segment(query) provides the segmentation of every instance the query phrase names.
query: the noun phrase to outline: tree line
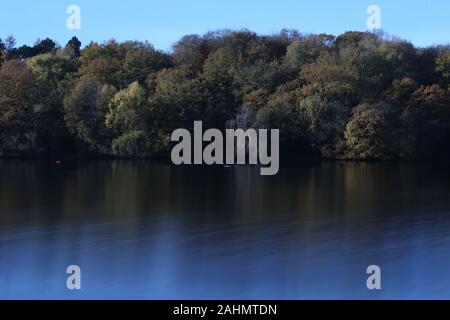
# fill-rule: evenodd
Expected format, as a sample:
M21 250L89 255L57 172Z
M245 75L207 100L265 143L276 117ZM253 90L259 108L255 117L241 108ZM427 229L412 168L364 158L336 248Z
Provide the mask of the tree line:
M0 156L63 156L86 155L140 158L167 155L171 148L170 138L172 131L178 128L192 129L194 121L201 120L205 128L257 128L280 129L280 151L285 156L367 160L386 159L417 159L443 157L450 154L450 45L417 48L409 42L379 33L349 32L336 36L325 34L302 34L294 30L285 30L273 35L260 35L247 30L221 30L201 35L187 35L176 43L170 52L157 51L150 43L138 41L91 43L83 48L75 36L63 47L50 39L38 40L34 46L17 46L12 35L0 41Z

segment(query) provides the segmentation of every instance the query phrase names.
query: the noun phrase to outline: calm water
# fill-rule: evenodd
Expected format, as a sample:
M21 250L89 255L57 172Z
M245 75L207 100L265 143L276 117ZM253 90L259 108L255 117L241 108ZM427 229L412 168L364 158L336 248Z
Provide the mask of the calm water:
M426 298L450 299L450 170L445 165L413 164L353 164L331 163L293 168L282 168L276 177L260 177L258 168L180 168L145 162L90 162L78 164L11 160L2 160L0 164L0 298L43 298L232 299L317 299L354 298L359 299ZM382 268L382 291L369 292L366 287L366 268L374 263ZM82 272L82 290L74 292L66 289L66 267L73 264L80 265Z

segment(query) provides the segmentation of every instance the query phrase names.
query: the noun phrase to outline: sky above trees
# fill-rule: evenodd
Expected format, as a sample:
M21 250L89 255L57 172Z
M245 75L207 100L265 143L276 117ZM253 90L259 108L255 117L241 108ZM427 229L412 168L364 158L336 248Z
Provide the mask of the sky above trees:
M297 29L304 33L328 33L337 35L349 30L365 31L368 15L366 11L369 5L377 5L381 8L382 28L387 33L398 36L411 42L417 46L426 46L436 44L444 44L448 42L450 2L446 0L378 0L374 1L358 0L335 1L321 0L280 0L276 1L258 0L233 0L221 1L199 0L191 1L177 0L167 1L163 0L97 1L80 0L72 1L59 1L45 0L39 1L17 0L2 3L0 26L0 39L12 33L16 38L18 43L31 45L38 39L49 37L62 45L73 36L77 36L84 45L92 41L102 41L113 38L119 41L130 40L149 40L157 49L166 50L184 35L193 33L202 34L208 31L224 28L238 29L247 28L259 33L268 34L278 32L283 28ZM82 15L81 30L70 30L66 28L67 7L72 4L79 5Z

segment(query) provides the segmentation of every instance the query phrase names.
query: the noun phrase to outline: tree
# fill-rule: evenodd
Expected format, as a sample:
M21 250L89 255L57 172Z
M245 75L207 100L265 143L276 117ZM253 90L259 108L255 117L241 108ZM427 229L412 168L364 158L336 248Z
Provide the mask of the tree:
M302 118L301 113L298 107L287 102L283 101L275 106L262 108L257 112L255 128L275 129L273 128L279 129L280 135L280 152L284 155L292 157L299 156L316 156L318 155L312 147L308 137L307 127Z
M172 62L171 57L161 52L154 49L153 46L145 42L144 43L138 42L125 43L126 49L126 53L123 62L123 72L124 84L128 85L137 80L142 86L150 73L155 73L163 69L172 67Z
M404 108L408 102L411 96L417 88L417 83L412 77L406 77L402 79L395 79L392 84L392 86L385 91L384 94L385 99L391 103L400 106Z
M81 144L81 148L85 147L89 150L103 154L109 154L112 134L105 126L105 118L106 106L111 98L115 93L115 89L107 85L101 85L93 80L82 78L76 84L64 99L65 119L66 124L70 131L78 140Z
M16 40L12 35L8 35L4 40L3 46L4 45L3 55L5 59L12 59L16 58L17 54L16 53L16 47L15 49L16 44Z
M263 89L256 89L246 94L248 95L244 96L243 105L250 108L251 109L257 111L265 107L267 107L269 99L269 95L267 91Z
M337 102L331 102L318 96L309 96L301 100L299 104L303 121L302 121L308 129L309 139L312 143L312 147L316 149L323 157L330 158L336 157L336 144L343 134L349 115L349 109L344 106L339 105Z
M447 47L443 49L442 48L436 60L436 71L440 73L446 84L450 84L450 47Z
M15 58L24 59L30 58L31 57L35 55L35 51L34 48L27 45L24 45L16 49L15 50Z
M315 62L318 57L326 53L329 53L331 48L334 43L335 38L333 36L325 34L319 34L321 35L298 36L296 40L288 46L285 58L285 63L292 67L296 70L300 70L302 66L311 63Z
M301 90L302 95L306 97L315 95L328 100L338 102L347 107L351 107L360 102L361 98L358 85L359 76L356 70L341 63L336 57L330 56L323 56L318 58L316 62L304 66L301 71L300 75L300 79L305 83Z
M6 47L1 38L0 41L0 67L4 61L4 57L6 53L5 50L6 52Z
M27 59L32 57L38 55L49 53L54 54L56 51L56 43L52 40L48 38L47 38L43 40L38 40L33 47L27 46L29 45L24 45L14 50L14 55L18 58L23 59Z
M107 127L113 130L116 134L120 135L132 131L145 130L146 126L146 121L145 121L148 110L148 108L145 90L137 82L133 82L129 87L118 92L112 99L109 105L109 111L106 116L106 121Z
M204 62L210 53L212 49L208 44L208 41L202 37L198 35L186 35L179 41L173 45L172 50L172 56L178 65L183 64L189 65L195 70L201 70Z
M365 160L388 159L396 158L397 153L396 136L389 118L389 106L381 104L375 105L365 103L360 105L353 110L353 116L347 125L345 132L345 141L347 149L347 158Z
M8 35L5 39L4 41L5 49L9 52L13 51L16 45L16 40L12 35Z
M43 99L40 84L26 64L20 61L12 60L4 63L1 68L0 75L0 153L8 155L29 155L39 151L38 141L39 129L39 114L43 109Z
M76 58L80 57L81 53L81 43L75 35L74 37L73 37L69 40L64 49L65 54L69 55L71 57L76 57Z
M258 62L256 63L243 65L235 71L233 82L235 88L235 94L240 100L247 94L254 90L261 89L267 90L268 92L272 92L284 81L277 62L268 63Z
M412 94L408 102L407 107L404 113L404 117L409 127L411 134L414 138L415 150L416 154L427 158L448 153L447 148L443 147L450 142L450 92L438 85L422 86L417 89Z
M179 128L192 128L194 120L203 120L205 109L207 105L207 99L206 90L203 82L192 71L188 66L184 65L171 69L164 69L157 74L155 93L149 99L151 115L151 123L153 128L158 128L169 136L173 130Z
M211 82L215 82L219 85L224 86L230 85L233 79L233 73L238 63L238 58L235 53L232 49L226 47L222 47L210 55L208 57L204 64L203 69L203 75L206 80Z
M112 143L112 148L115 155L123 157L146 157L160 153L162 151L166 151L170 141L170 135L164 134L165 128L158 128L151 126L149 119L149 107L148 102L144 88L139 85L138 82L134 82L126 89L119 92L114 96L109 105L109 111L106 117L106 123L108 128L112 129L116 138Z
M397 39L393 39L389 41L383 41L377 49L376 54L381 56L382 60L380 68L384 74L383 78L385 84L390 85L394 79L398 79L409 76L409 77L418 78L415 71L415 68L418 64L418 59L417 52L413 45L409 42Z
M59 52L55 54L48 53L35 56L26 60L27 66L33 73L36 78L40 81L42 94L45 96L45 107L40 114L42 125L42 129L39 138L39 145L45 149L48 153L59 154L72 151L74 149L73 140L70 136L70 133L64 121L64 112L63 101L64 97L69 90L78 67L77 62Z
M67 56L60 54L53 54L48 53L35 56L27 60L27 65L33 72L38 79L48 82L52 87L53 89L57 89L66 84L66 83L74 74L77 70L78 66L77 62Z
M151 142L148 135L145 131L131 131L123 134L113 141L112 147L113 153L117 156L127 158L143 158L147 157L151 155Z
M436 62L439 52L439 48L435 47L428 47L426 48L416 48L416 53L417 55L416 60L416 64L414 68L414 79L416 79L417 83L425 86L436 84L442 82L442 77L436 69Z
M299 40L298 40L293 43L287 48L286 58L285 62L296 69L300 70L302 66L309 63L313 63L315 60L314 53L310 50L306 44Z
M43 40L38 40L35 44L33 48L34 50L34 55L44 54L49 53L55 53L56 49L56 43L52 40L49 38L47 38Z
M89 44L82 52L80 59L81 64L79 70L80 76L95 80L103 84L107 84L115 86L117 88L123 88L122 69L122 62L124 53L119 44L115 40L111 40L101 45L94 43Z

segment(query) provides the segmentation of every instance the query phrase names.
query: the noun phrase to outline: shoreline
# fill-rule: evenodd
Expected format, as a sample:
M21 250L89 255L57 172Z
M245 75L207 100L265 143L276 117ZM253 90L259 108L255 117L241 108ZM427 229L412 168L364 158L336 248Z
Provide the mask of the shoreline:
M227 166L224 164L220 164L208 165L204 163L199 165L176 165L171 162L170 156L158 156L137 158L129 157L103 156L90 156L83 155L67 156L39 155L22 156L14 155L4 156L0 156L0 161L4 160L35 161L45 161L61 163L66 162L106 161L118 161L141 162L150 162L166 164L172 164L176 167L189 166L203 166L207 167L222 166ZM450 156L445 156L432 158L404 159L355 159L311 157L284 156L280 156L280 166L294 165L328 163L398 163L402 164L413 163L436 163L450 160ZM249 164L241 165L234 164L229 167L242 166L258 166Z

